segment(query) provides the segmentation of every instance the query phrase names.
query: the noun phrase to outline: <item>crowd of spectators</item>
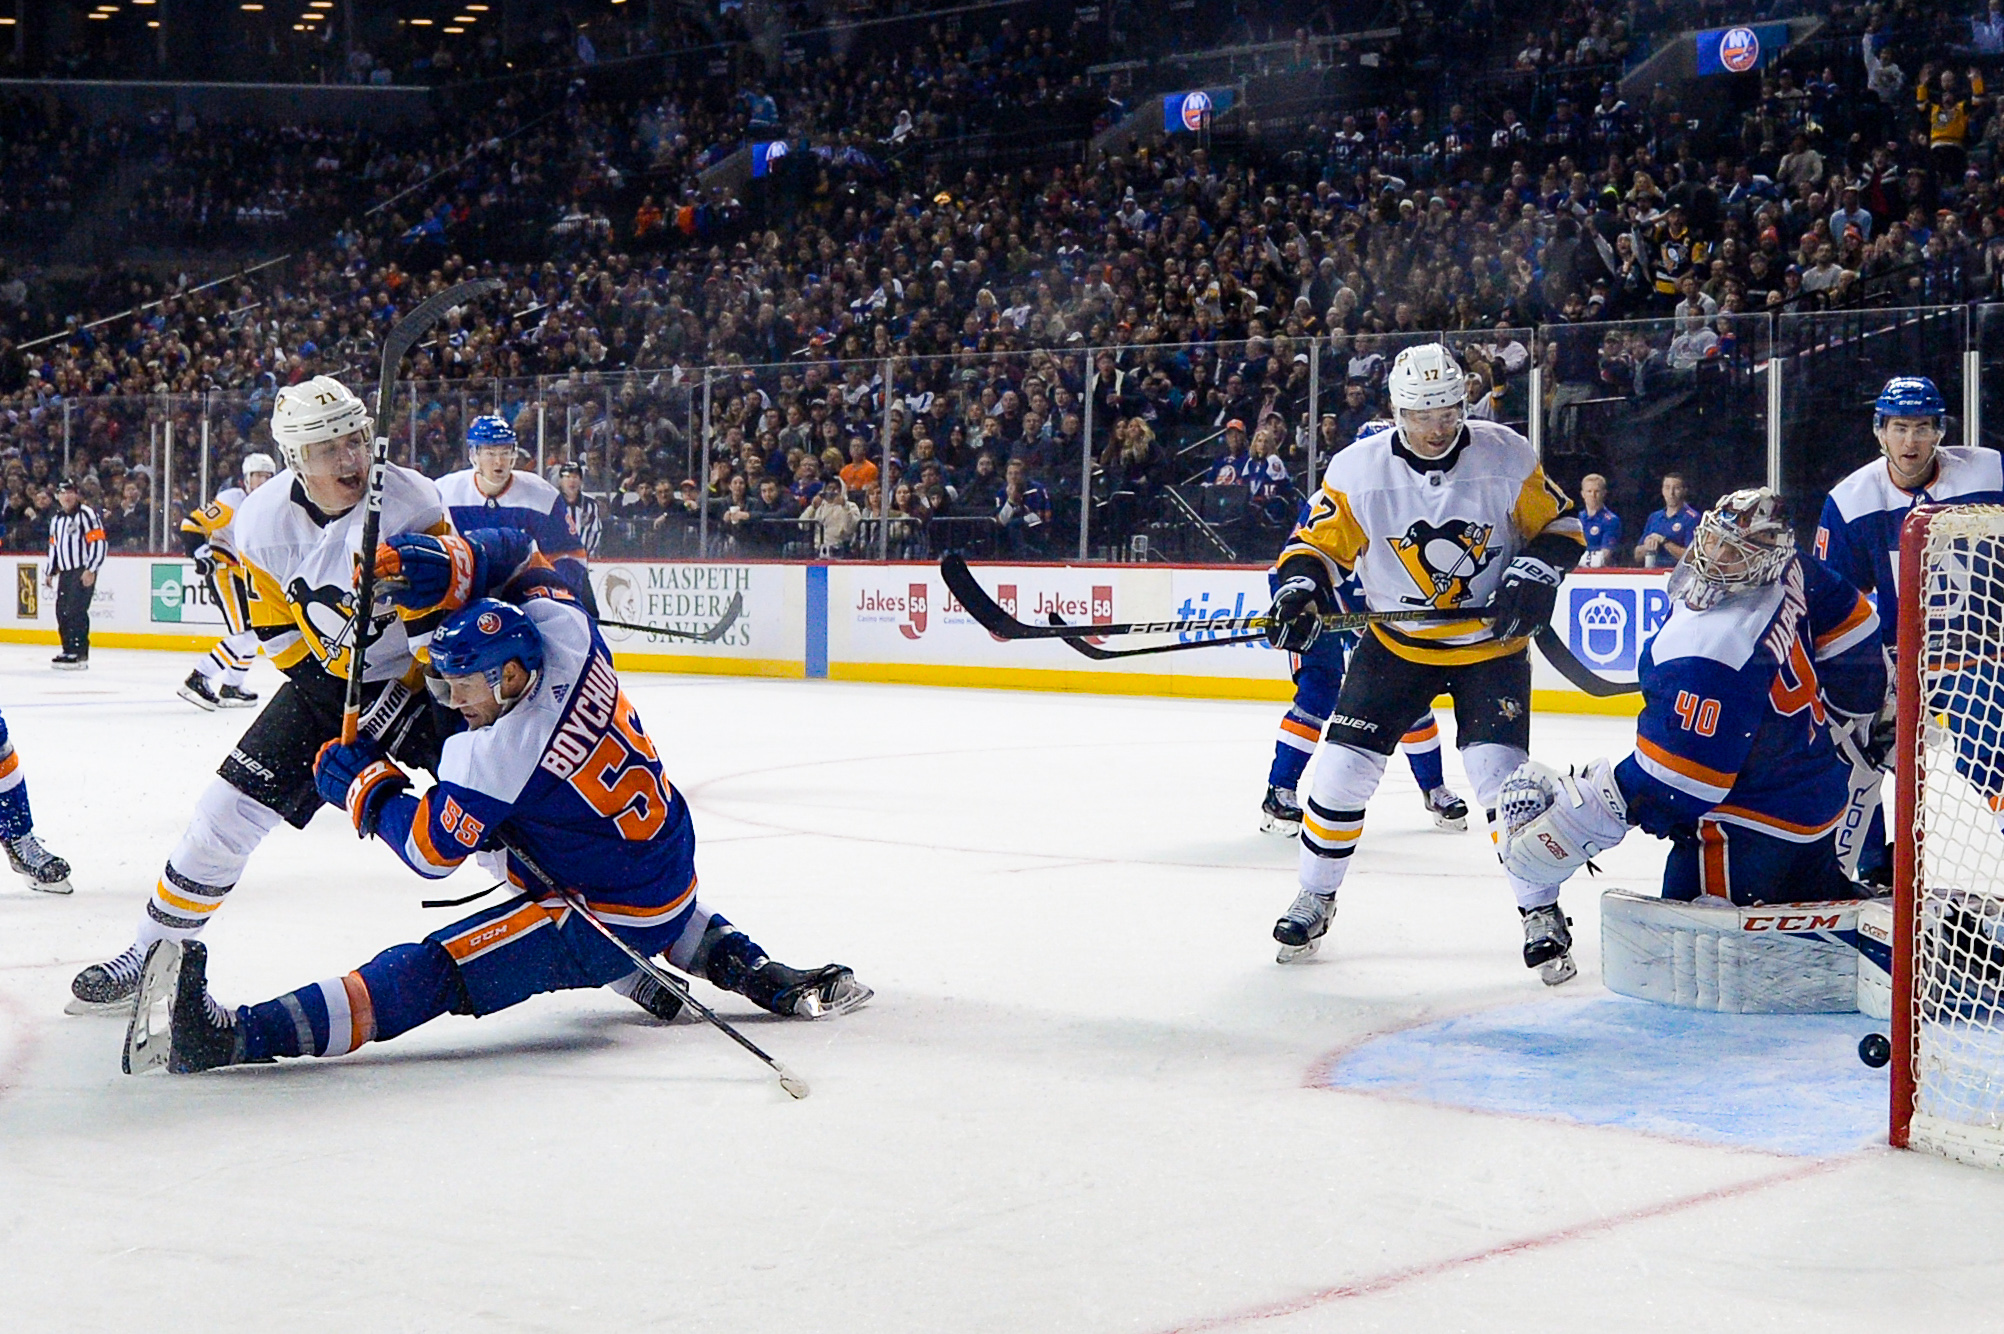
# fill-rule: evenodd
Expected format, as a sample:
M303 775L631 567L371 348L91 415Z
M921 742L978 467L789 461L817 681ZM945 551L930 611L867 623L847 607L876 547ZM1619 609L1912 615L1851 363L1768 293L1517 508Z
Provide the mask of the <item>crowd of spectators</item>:
M1832 5L1822 40L1765 72L1741 116L1697 126L1668 86L1631 106L1603 72L1662 27L1666 5L1569 2L1555 14L1473 1L1453 15L1488 31L1496 78L1438 112L1426 98L1323 110L1303 152L1276 154L1254 136L1208 146L1187 136L1062 163L988 169L905 147L1005 125L1042 103L1108 116L1084 84L1078 33L999 24L903 49L775 64L728 96L709 82L617 101L512 94L428 144L270 127L234 146L195 127L167 135L132 220L145 227L233 226L260 208L349 211L331 240L272 270L197 291L140 286L136 313L66 332L0 360L9 542L35 506L36 471L66 439L110 508L151 503L169 411L184 447L207 417L217 477L253 442L277 386L320 372L367 379L383 330L422 296L474 272L504 278L506 295L454 319L410 369L432 387L396 416L400 450L434 473L457 466L467 414L500 408L549 461L575 457L607 507L607 541L664 554L689 550L692 525L734 549L916 551L951 540L1026 554L1070 551L1084 509L1098 545L1185 535L1254 559L1286 528L1307 469L1383 411L1381 378L1396 347L1437 330L1462 331L1475 412L1524 420L1526 369L1543 357L1551 432L1578 429L1568 407L1599 394L1646 396L1705 366L1747 361L1740 316L1877 302L1952 303L1996 296L2004 271L1996 150L2004 131L1986 90L1988 1L1945 39L1934 15ZM768 132L821 147L759 210L699 185L698 174L747 138ZM1658 322L1567 340L1564 325L1646 318ZM161 394L185 406L118 406L92 396ZM706 396L712 466L701 465Z

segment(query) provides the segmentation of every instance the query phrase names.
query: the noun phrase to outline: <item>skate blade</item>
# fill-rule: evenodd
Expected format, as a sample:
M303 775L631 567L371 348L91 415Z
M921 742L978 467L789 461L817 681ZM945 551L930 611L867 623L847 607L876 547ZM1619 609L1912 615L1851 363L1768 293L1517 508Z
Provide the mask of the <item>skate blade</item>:
M1301 946L1281 944L1276 953L1276 961L1280 964L1294 963L1312 956L1318 951L1322 939L1319 937Z
M73 996L64 1006L64 1013L73 1016L98 1016L130 1018L133 1011L134 1000L131 996L119 1001L105 1002L87 1001Z
M52 663L51 665L54 670L65 671L83 671L88 669L88 664L82 663L70 663L58 664Z
M205 711L212 712L218 708L218 703L208 699L183 684L176 692L179 697Z
M217 706L225 709L238 708L255 708L259 700L253 699L239 699L227 697L220 697Z
M1282 837L1299 837L1302 824L1297 820L1290 821L1270 814L1262 814L1261 832Z
M864 1006L874 995L873 990L851 979L845 979L833 996L825 999L816 991L811 990L796 1002L794 1012L796 1017L812 1020L836 1017L847 1014Z
M1573 979L1577 974L1577 968L1568 951L1538 966L1538 973L1541 981L1548 987L1555 987Z
M1433 816L1434 824L1437 830L1455 832L1465 832L1468 826L1467 816L1454 817L1435 812Z
M73 886L67 877L53 882L40 882L31 874L24 876L30 888L39 892L58 895L67 895L73 893Z
M166 1067L171 1057L171 1010L177 990L183 952L179 942L161 940L151 946L146 957L122 1056L122 1067L127 1074L141 1074ZM152 1026L157 1011L161 1024L157 1030Z

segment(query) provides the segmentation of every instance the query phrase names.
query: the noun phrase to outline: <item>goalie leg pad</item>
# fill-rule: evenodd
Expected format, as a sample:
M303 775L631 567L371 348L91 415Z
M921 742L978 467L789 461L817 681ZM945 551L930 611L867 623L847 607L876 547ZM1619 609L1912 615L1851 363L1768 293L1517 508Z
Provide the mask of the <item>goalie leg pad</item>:
M1847 938L1856 935L1860 905L1855 902L1817 902L1741 907L1716 901L1681 902L1610 889L1601 897L1602 980L1615 993L1681 1008L1728 1013L1840 1013L1858 1010L1861 954Z

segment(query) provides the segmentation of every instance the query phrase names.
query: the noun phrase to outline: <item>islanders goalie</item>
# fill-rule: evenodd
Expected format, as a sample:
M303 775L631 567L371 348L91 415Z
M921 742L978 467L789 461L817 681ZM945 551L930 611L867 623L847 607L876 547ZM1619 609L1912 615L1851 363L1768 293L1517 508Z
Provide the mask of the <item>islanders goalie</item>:
M1663 873L1662 899L1744 906L1857 900L1869 893L1848 875L1838 837L1855 824L1863 772L1876 794L1876 776L1850 734L1866 733L1882 699L1884 674L1877 615L1864 596L1820 560L1799 553L1774 493L1755 488L1730 494L1704 515L1667 587L1673 610L1642 656L1639 673L1644 702L1633 752L1617 763L1602 758L1568 774L1531 760L1510 776L1501 792L1499 853L1507 870L1528 882L1557 886L1636 827L1674 842Z

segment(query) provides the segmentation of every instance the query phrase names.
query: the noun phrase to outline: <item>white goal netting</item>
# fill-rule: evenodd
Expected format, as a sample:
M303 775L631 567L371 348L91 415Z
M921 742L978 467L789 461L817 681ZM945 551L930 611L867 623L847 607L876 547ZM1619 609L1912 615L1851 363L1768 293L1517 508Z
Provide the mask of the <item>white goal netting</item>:
M1909 840L1911 873L1900 886L1895 945L1908 962L1910 1018L1901 1043L1896 1035L1894 1138L1897 1143L1905 1114L1908 1144L1988 1166L2004 1166L2004 506L1964 506L1925 513L1917 560L1902 572L1900 607L1911 645L1918 630L1918 652L1902 651L1897 673L1905 723L1914 731L1914 743L1901 762L1900 783L1912 817L1893 836Z

